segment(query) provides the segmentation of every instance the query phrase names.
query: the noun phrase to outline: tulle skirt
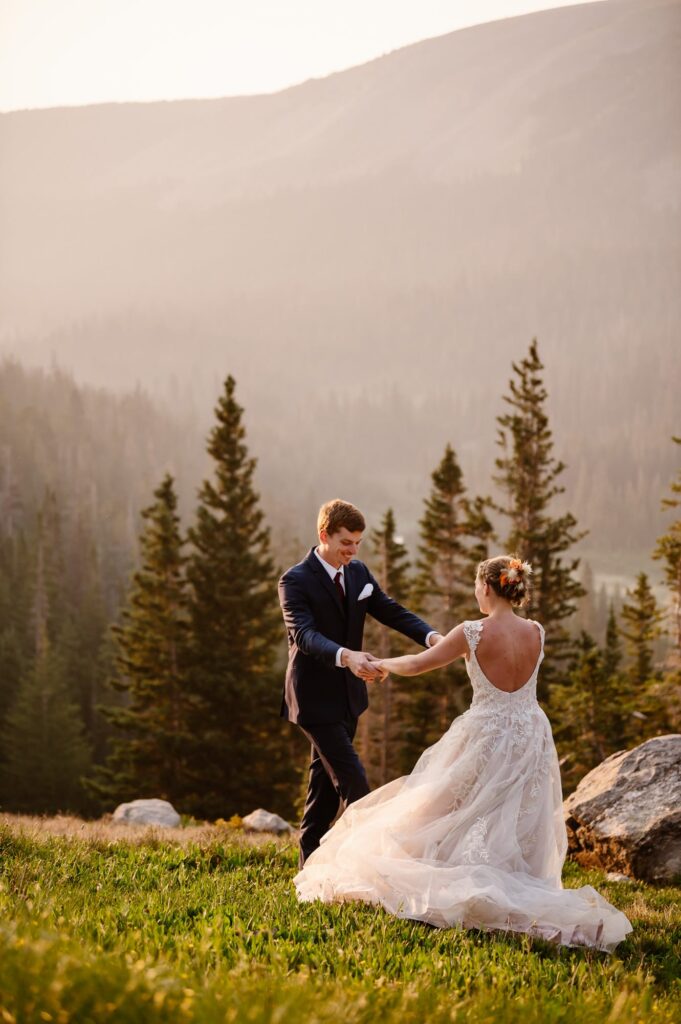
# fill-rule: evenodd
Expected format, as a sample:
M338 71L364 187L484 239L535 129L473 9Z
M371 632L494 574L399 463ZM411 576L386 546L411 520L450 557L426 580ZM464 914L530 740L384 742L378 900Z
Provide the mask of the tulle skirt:
M537 703L528 709L491 712L474 706L456 720L440 740L424 752L411 774L394 780L349 806L293 880L300 900L359 900L379 905L396 916L426 922L434 926L522 932L566 945L584 945L611 952L632 928L627 918L589 885L576 889L563 889L560 875L567 849L558 761L548 720Z

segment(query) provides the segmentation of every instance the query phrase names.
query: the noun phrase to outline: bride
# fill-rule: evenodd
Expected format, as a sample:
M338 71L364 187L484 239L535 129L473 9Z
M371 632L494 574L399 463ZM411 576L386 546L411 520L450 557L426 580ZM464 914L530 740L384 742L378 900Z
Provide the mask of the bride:
M544 630L540 623L517 616L513 609L529 603L531 566L505 555L481 562L475 582L475 595L484 619L460 623L436 646L420 654L375 661L381 675L414 676L443 666L463 655L474 694L470 707L434 745L424 751L410 775L394 780L350 805L293 880L300 900L360 900L379 905L399 917L423 921L436 926L522 932L566 945L585 945L610 952L632 929L629 920L589 885L576 889L562 888L561 872L567 850L558 760L549 722L536 697L537 674L544 655Z

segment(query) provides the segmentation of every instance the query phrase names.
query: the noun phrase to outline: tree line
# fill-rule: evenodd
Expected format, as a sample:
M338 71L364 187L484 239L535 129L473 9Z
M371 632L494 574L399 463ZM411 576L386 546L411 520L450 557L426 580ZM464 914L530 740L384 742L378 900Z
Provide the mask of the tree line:
M97 549L91 538L64 537L55 495L45 497L33 535L16 530L0 540L0 669L9 673L0 708L0 798L5 809L30 811L77 810L92 814L139 795L166 796L183 812L215 819L264 805L291 814L298 795L304 751L295 731L277 717L285 654L275 583L280 569L254 481L256 462L249 452L234 378L225 380L207 447L213 469L200 488L193 523L183 532L174 477L166 472L143 511L138 564L112 627L103 598ZM469 493L454 448L449 443L432 475L419 526L418 549L412 563L390 508L370 535L368 560L384 588L445 632L461 619L480 617L472 593L477 562L500 549L513 552L534 565L534 595L526 614L545 623L548 655L540 675L540 695L552 719L568 787L608 753L661 731L679 729L679 580L681 521L676 521L655 548L676 606L676 627L665 666L654 663L653 645L665 624L646 575L641 573L617 617L611 608L603 647L586 630L576 635L570 624L584 591L572 549L583 534L571 512L554 512L565 465L554 456L542 362L535 341L524 359L515 364L498 422L497 498ZM371 687L371 708L360 722L359 743L373 786L409 770L425 745L435 740L470 701L465 670L460 662L430 675ZM366 648L382 653L400 651L401 639L375 625L367 630ZM675 484L666 506L677 508L680 484Z

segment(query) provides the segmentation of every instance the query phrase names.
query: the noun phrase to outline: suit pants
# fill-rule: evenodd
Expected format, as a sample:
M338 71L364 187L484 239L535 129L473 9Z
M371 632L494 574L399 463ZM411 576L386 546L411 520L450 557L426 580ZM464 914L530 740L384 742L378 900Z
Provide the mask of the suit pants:
M370 791L364 768L352 744L358 721L348 713L342 722L299 726L311 743L311 758L309 770L307 795L300 832L299 867L303 866L305 860L318 846L323 835L327 832L337 815L341 805L345 806L359 799Z

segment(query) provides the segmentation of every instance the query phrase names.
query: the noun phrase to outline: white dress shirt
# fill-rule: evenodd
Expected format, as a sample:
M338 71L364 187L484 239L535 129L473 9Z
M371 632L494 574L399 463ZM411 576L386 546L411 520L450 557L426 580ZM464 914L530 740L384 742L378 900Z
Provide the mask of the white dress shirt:
M341 583L344 593L346 592L344 573L344 566L336 568L322 558L315 547L315 554L321 564L327 572L335 586L335 577L339 571L341 575ZM336 668L342 668L341 659L345 647L339 647L336 656Z
M344 565L337 568L324 560L319 553L317 548L315 548L315 554L321 564L327 572L335 586L335 577L340 572L341 576L340 580L344 593L346 593L345 579L344 574ZM336 668L342 668L341 660L343 652L345 648L340 646L336 655ZM430 641L437 631L432 631L427 634L425 641L426 647L431 647Z

